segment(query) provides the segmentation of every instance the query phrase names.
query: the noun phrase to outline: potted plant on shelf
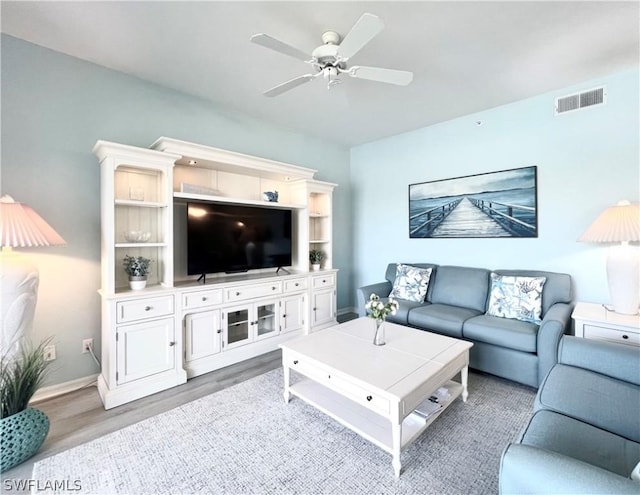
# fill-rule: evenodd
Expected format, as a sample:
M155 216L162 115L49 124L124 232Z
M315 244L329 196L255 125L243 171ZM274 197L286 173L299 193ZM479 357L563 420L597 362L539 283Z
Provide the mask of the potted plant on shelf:
M141 256L133 256L125 255L123 262L124 269L129 277L129 285L132 290L138 290L146 288L147 276L150 272L150 266L151 260Z
M316 249L312 249L309 253L309 259L312 266L312 271L319 271L321 262L325 259L325 254L323 251Z
M49 420L43 412L33 407L28 407L29 402L44 380L46 370L49 363L46 359L45 348L52 342L50 337L35 347L21 343L19 352L11 352L12 346L8 349L3 349L0 358L0 437L2 441L0 445L0 472L3 472L21 463L35 454L44 442L49 430Z

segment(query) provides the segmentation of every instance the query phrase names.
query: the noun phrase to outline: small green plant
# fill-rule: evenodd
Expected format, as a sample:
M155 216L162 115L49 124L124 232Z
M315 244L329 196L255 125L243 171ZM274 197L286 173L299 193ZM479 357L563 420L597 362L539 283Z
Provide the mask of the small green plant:
M0 357L0 418L5 418L18 413L26 409L31 399L44 380L49 362L45 360L45 349L51 342L52 336L34 347L29 344L21 343L19 352L14 355L7 352Z
M314 249L309 252L309 257L310 263L315 264L320 264L325 258L325 253L320 250Z
M125 271L129 276L136 277L143 277L147 276L150 272L150 266L151 260L147 258L140 256L133 256L125 255L123 262L123 266Z

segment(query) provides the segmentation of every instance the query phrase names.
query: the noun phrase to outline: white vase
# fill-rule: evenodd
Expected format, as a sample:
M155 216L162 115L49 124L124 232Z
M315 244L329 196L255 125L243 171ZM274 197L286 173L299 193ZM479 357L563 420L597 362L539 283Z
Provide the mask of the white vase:
M385 319L376 319L376 332L374 338L373 343L378 346L385 345Z
M319 263L317 264L312 264L312 270L315 271L319 271L320 269L320 265Z
M131 290L141 290L145 288L146 287L147 279L145 275L144 277L138 276L130 276L129 279L129 285Z

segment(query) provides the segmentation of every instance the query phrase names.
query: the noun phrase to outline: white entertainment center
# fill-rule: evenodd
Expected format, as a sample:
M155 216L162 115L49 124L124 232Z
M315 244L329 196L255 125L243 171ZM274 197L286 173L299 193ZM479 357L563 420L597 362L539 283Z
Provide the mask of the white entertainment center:
M93 150L101 165L102 349L102 372L98 380L98 389L105 408L111 408L183 383L193 377L276 349L283 341L336 324L336 271L332 265L332 194L335 184L314 180L315 170L164 137L147 149L98 140ZM292 211L291 266L285 270L263 269L234 274L208 273L204 284L187 273L186 225L186 204L191 201L233 204L285 209ZM145 290L130 290L122 264L125 255L146 257L152 260L152 269ZM324 251L326 257L321 271L309 271L309 252L312 248ZM144 242L130 242L124 235L130 231L142 231L150 235ZM266 201L263 196L266 191L278 191L278 202Z

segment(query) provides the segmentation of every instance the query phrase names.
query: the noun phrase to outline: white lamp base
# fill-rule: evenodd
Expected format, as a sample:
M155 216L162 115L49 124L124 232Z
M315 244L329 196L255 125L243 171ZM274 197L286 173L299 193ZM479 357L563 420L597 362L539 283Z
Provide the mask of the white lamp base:
M626 243L610 247L607 259L607 276L612 306L617 313L634 315L638 313L640 305L640 249Z
M37 268L27 257L10 250L3 248L0 259L1 311L1 331L0 352L3 356L11 357L18 349L21 341L25 334L29 332L32 326L36 306L39 281L39 276Z

